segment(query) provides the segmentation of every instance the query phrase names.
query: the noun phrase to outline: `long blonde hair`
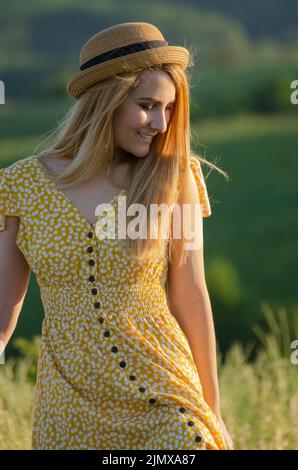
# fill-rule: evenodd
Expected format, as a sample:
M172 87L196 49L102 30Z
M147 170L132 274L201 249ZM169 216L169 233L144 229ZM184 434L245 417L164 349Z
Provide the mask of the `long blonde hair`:
M189 178L190 157L194 156L200 161L215 169L226 176L224 171L191 150L191 139L189 103L189 86L190 78L189 67L193 65L192 56L188 68L184 70L175 64L162 64L119 74L100 82L85 91L69 110L62 121L48 138L58 135L53 144L39 154L39 157L44 156L70 160L69 164L60 175L52 170L45 168L48 177L62 188L87 181L106 168L108 177L112 180L112 172L114 165L126 161L130 162L130 177L126 188L126 206L135 203L142 204L146 209L148 215L146 227L150 228L150 204L164 204L171 209L178 199L183 203L190 203ZM140 84L139 73L149 69L158 69L167 72L172 79L176 89L176 98L167 131L156 136L151 143L149 152L146 158L139 158L121 149L115 154L113 140L113 117L116 110L126 98L129 92ZM171 236L165 239L158 236L154 238L148 237L133 239L129 237L125 239L132 256L142 259L161 257L172 261L172 243ZM180 263L186 260L187 251L183 249L180 253ZM170 234L171 214L168 220L168 235ZM182 234L183 244L185 240Z

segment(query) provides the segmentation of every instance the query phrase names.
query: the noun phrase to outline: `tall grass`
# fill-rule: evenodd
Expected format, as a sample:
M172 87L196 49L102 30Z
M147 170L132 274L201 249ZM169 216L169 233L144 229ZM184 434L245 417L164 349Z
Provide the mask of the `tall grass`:
M219 376L222 416L234 443L234 448L240 450L275 450L298 449L297 425L298 421L298 366L291 362L291 341L298 337L298 323L291 324L286 311L282 308L274 312L268 303L261 303L261 309L266 322L264 326L256 325L253 330L262 343L254 361L250 361L250 350L237 342L233 344L227 354L223 363L219 354ZM0 449L30 449L34 386L32 376L34 351L36 351L37 338L30 346L27 357L18 360L10 359L1 367L0 382ZM21 353L25 355L26 345L24 341L18 342Z
M253 329L262 344L253 363L249 362L249 355L240 344L234 344L226 356L225 364L220 367L220 384L222 411L225 423L233 440L235 449L250 450L285 450L298 449L297 427L298 423L298 365L291 363L291 342L298 337L298 318L291 323L286 311L282 308L274 312L267 302L261 302L261 309L266 321L264 328L257 324Z
M29 361L24 358L19 360L13 359L9 359L4 365L0 365L0 430L0 449L5 450L13 450L30 449L31 441L31 432L34 390L34 385L28 377L28 371L31 366L31 360Z

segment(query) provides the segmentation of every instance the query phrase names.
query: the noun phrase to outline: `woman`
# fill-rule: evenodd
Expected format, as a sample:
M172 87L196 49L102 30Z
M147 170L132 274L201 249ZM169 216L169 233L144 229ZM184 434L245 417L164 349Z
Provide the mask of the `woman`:
M185 250L185 236L173 238L173 218L168 218L167 237L102 237L111 221L118 227L123 214L115 202L124 197L127 209L136 202L146 209L155 203L201 206L204 218L212 214L199 160L190 150L188 81L184 70L191 64L190 52L185 48L168 45L160 31L150 23L120 23L101 31L90 38L82 48L80 56L80 72L68 82L67 91L77 100L59 129L60 133L54 144L42 153L20 160L0 171L1 203L0 209L1 297L1 339L5 346L13 332L27 289L30 271L35 273L45 311L37 373L32 442L32 449L232 449L232 442L221 417L215 355L215 340L208 295L204 279L202 243L197 249ZM107 216L95 217L102 204L107 209ZM157 225L148 215L146 222L155 230ZM199 221L192 210L186 221Z

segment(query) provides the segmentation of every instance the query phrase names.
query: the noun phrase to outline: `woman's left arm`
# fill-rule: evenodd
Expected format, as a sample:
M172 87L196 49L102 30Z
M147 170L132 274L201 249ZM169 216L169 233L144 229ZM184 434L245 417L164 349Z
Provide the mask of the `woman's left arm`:
M202 220L199 222L200 226L196 226L193 221L196 216L192 210L192 227L197 227L201 232L201 246L197 249L189 251L186 263L178 267L177 256L174 254L172 260L168 268L167 291L167 298L170 311L176 319L184 333L189 343L202 386L205 400L219 419L221 416L216 354L216 342L214 325L211 305L208 290L206 285L204 269ZM191 172L191 202L198 204L200 203L196 182ZM181 240L176 238L173 242L175 247L175 253L178 253L181 248Z

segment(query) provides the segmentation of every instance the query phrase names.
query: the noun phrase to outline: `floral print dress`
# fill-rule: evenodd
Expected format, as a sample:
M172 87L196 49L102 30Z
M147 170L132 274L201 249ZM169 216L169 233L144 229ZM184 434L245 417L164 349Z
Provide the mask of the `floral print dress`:
M167 263L163 258L142 262L130 256L116 238L98 239L95 233L95 225L91 225L66 196L46 175L43 166L35 154L0 169L0 231L6 228L5 216L17 216L20 221L16 242L36 277L44 309L34 402L32 449L129 449L160 450L187 449L226 450L227 448L218 420L204 399L201 384L188 342L182 330L169 310L166 295ZM203 174L198 160L191 156L191 166L199 191L204 217L209 217L211 211ZM110 202L117 214L117 198L126 192L122 189Z

